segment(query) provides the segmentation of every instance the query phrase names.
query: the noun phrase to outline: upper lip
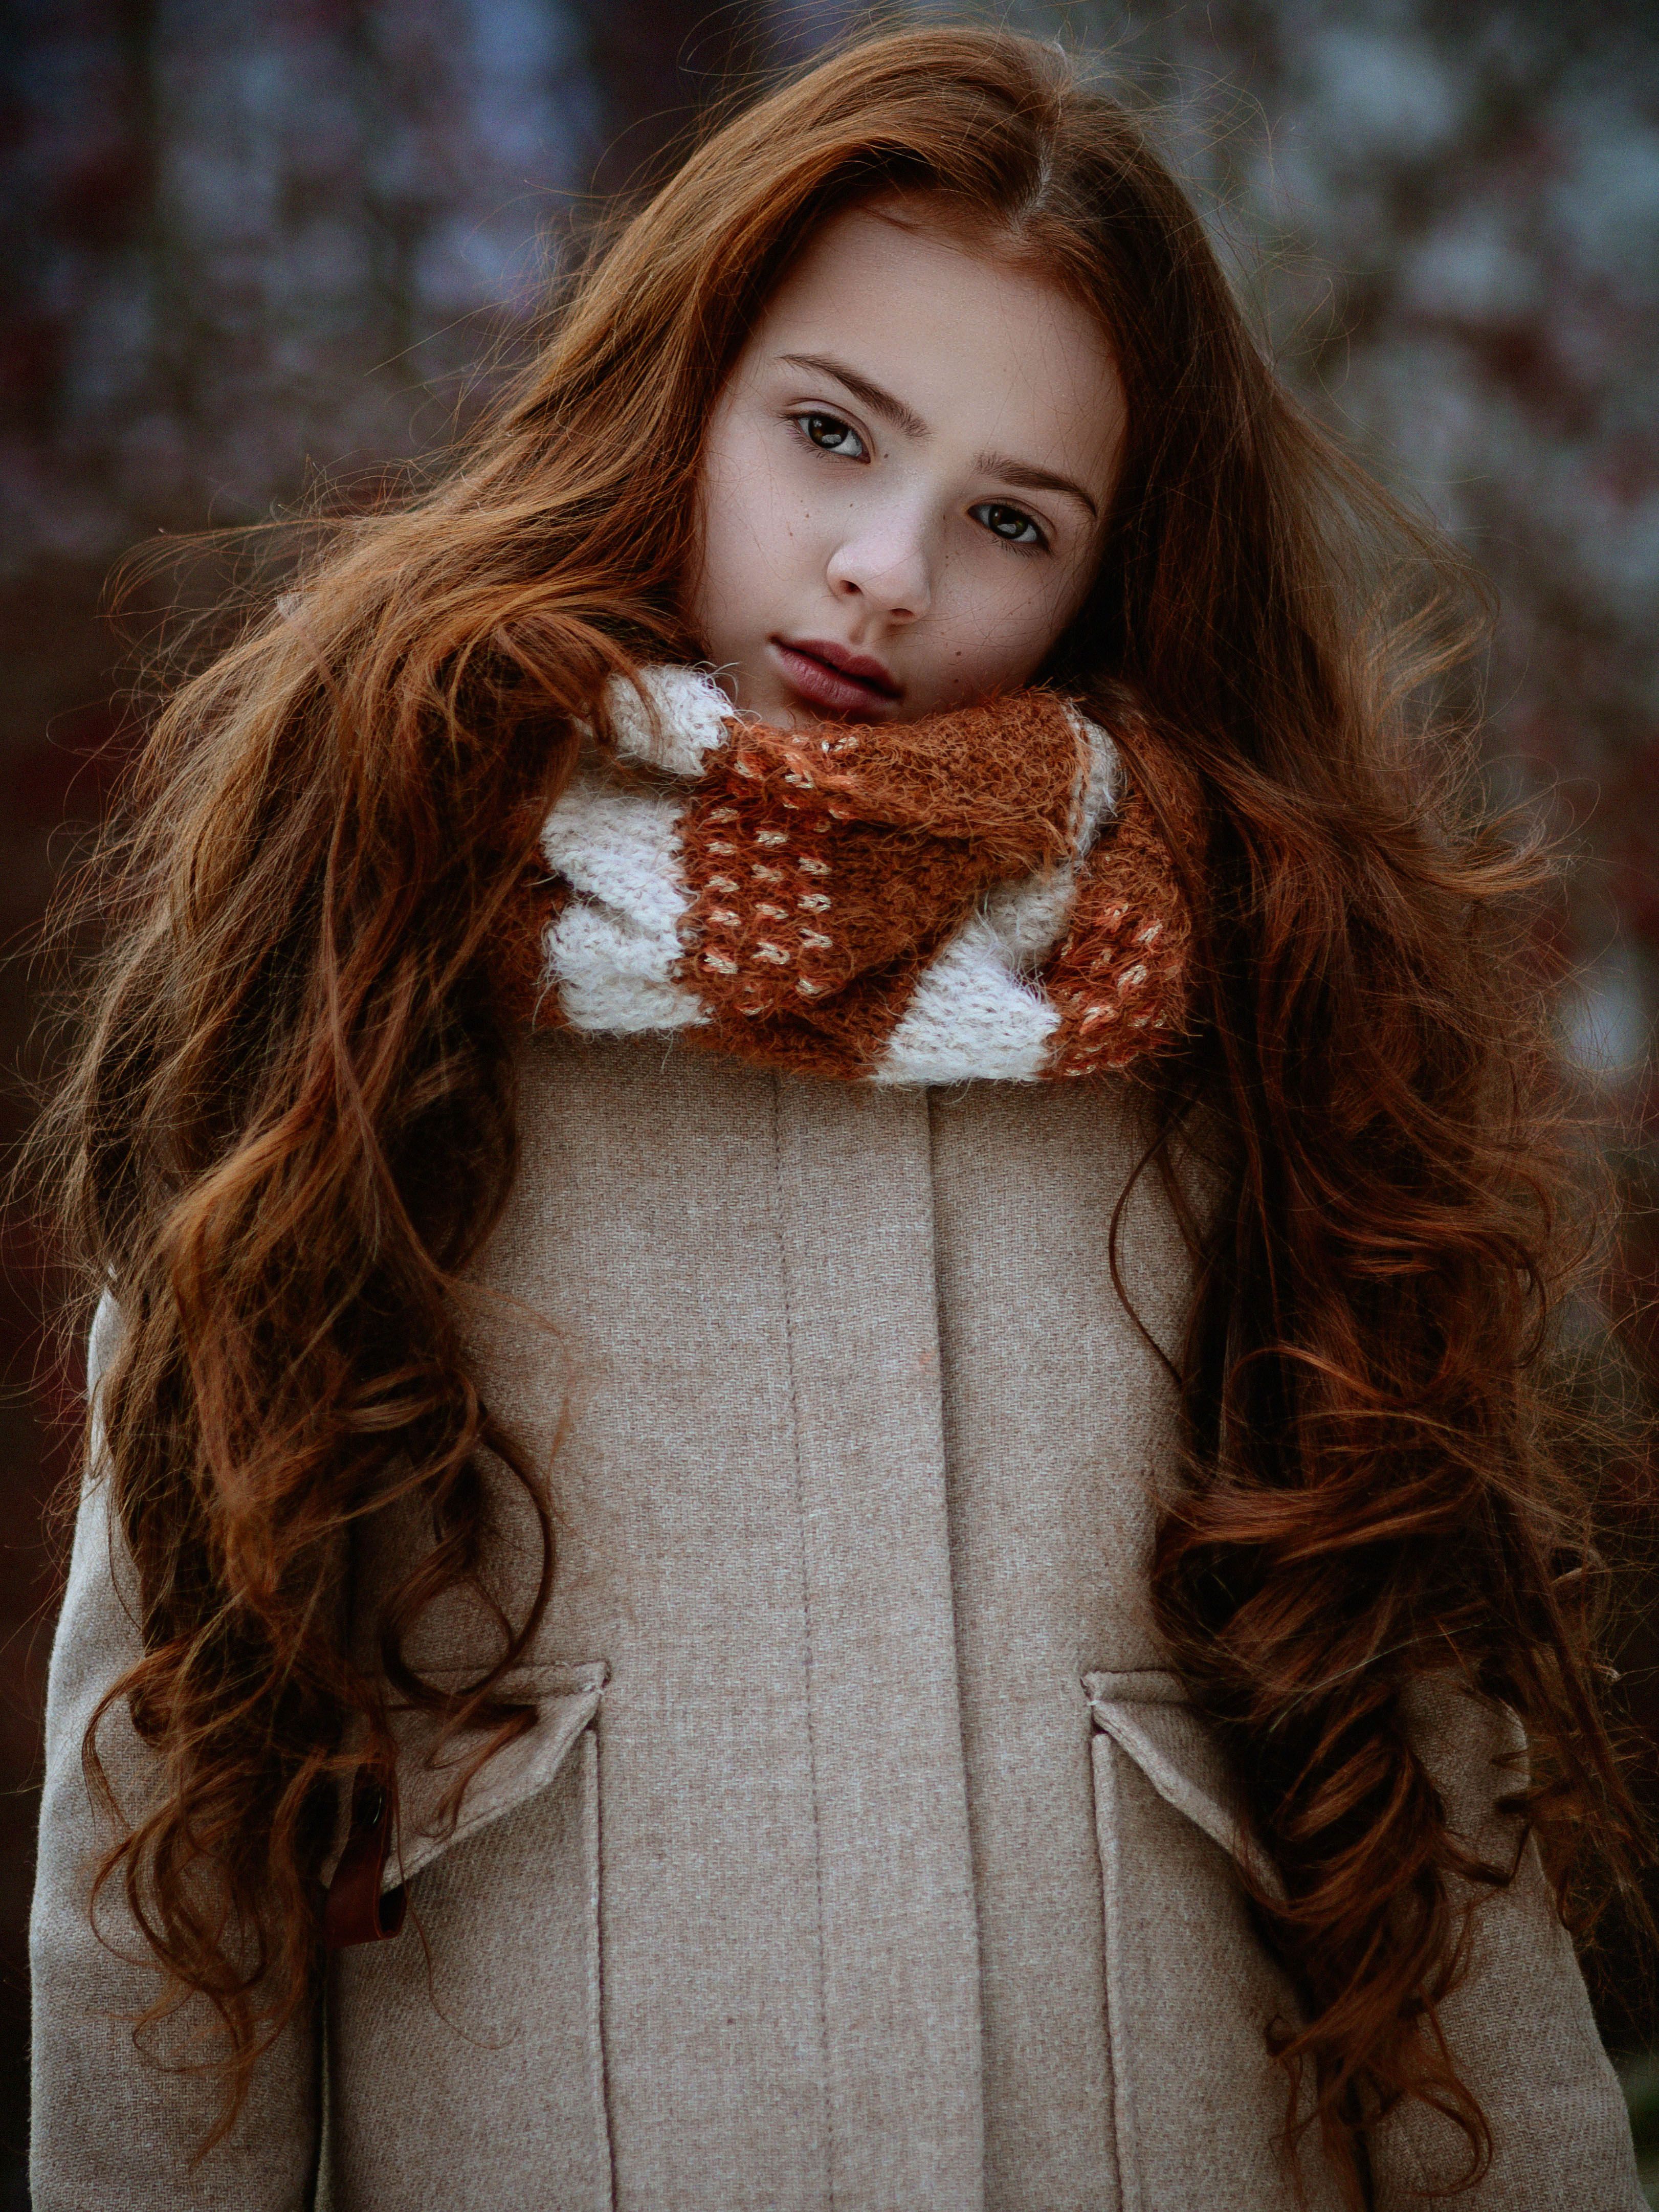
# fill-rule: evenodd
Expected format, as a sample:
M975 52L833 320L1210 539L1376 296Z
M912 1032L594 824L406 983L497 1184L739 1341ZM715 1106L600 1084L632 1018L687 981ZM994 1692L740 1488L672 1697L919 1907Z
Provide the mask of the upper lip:
M799 639L780 636L777 641L783 647L822 661L840 674L866 683L895 701L901 696L902 688L882 662L833 641L819 639Z

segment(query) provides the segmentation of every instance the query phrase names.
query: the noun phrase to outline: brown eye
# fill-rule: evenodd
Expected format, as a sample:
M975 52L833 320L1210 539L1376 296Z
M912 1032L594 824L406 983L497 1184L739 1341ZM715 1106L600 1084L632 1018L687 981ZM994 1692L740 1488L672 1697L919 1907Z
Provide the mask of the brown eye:
M817 411L795 418L809 440L822 450L850 458L866 459L862 441L849 424L830 414Z
M1036 547L1046 547L1048 541L1032 518L1018 508L1000 502L983 502L969 510L971 516L994 534L1007 543Z

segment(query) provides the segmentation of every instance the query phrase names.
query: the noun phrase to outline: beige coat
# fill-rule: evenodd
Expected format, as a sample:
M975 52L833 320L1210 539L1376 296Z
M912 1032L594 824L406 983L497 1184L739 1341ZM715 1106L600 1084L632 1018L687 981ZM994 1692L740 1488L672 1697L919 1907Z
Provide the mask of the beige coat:
M1115 1299L1105 1261L1108 1218L1133 1155L1121 1094L1112 1084L887 1091L774 1077L665 1046L541 1040L526 1058L523 1170L481 1284L475 1327L488 1391L522 1431L556 1454L559 1576L533 1677L544 1717L531 1736L484 1771L452 1833L435 1832L434 1778L411 1735L400 1788L410 1919L398 1939L334 1954L320 2021L271 2055L234 2142L190 2168L197 2091L136 2062L118 2014L145 1983L92 1940L82 1898L90 1826L76 1747L90 1704L133 1648L96 1487L84 1504L52 1671L36 1956L36 2212L335 2207L337 2212L1289 2212L1297 2200L1277 2146L1284 2096L1263 2033L1294 2002L1254 1937L1237 1875L1228 1778L1161 1655L1146 1607L1154 1483L1171 1436L1169 1384ZM1641 2204L1622 2108L1570 1947L1528 1854L1514 1886L1481 1912L1475 1970L1449 2023L1498 2138L1480 2212L1634 2212ZM1479 1828L1497 1784L1494 1726L1466 1699L1443 1700L1424 1716L1437 1769L1465 1827ZM1131 1280L1146 1320L1169 1341L1186 1291L1179 1247L1150 1195L1133 1218ZM1375 2146L1378 2206L1418 2203L1443 2143L1394 2123ZM387 1531L358 1563L367 1592L389 1571L398 1543ZM1310 2212L1334 2212L1339 2194L1316 2160L1307 2171ZM465 1630L437 1625L440 1657L462 1662ZM130 1738L116 1767L137 1792L144 1761ZM556 1341L514 1299L558 1317Z

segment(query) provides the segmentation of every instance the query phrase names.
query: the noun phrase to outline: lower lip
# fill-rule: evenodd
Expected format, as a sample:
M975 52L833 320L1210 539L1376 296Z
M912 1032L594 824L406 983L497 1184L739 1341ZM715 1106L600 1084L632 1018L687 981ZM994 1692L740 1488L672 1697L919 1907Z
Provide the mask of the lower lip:
M776 641L769 641L769 647L787 682L804 701L823 712L842 714L856 714L871 719L891 714L898 702L893 696L861 679L851 677Z

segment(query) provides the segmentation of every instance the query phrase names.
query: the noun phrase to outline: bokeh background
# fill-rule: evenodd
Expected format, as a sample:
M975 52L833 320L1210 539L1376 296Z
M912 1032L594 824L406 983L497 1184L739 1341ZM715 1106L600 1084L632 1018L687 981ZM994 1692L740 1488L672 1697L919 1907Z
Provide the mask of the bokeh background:
M1 1141L20 1135L39 1059L40 966L27 952L57 873L83 844L133 740L120 641L99 610L112 564L158 535L261 520L319 495L352 498L387 465L441 447L525 348L539 293L593 208L650 179L708 101L801 60L870 18L833 0L702 7L689 0L9 0L0 9L0 985ZM1638 1413L1659 1360L1654 1313L1659 1132L1650 1044L1659 961L1659 9L1607 0L1222 0L1182 8L1007 4L997 18L1061 40L1157 117L1290 376L1388 479L1428 506L1480 556L1504 598L1488 679L1492 787L1543 805L1576 855L1559 927L1567 973L1559 1049L1615 1171L1625 1219L1601 1308L1583 1317L1594 1369ZM0 1335L0 2211L26 2204L25 1942L44 1677L64 1540L48 1504L65 1479L75 1374L44 1348L50 1273L26 1204L9 1224ZM1592 1964L1598 2002L1644 2138L1659 2142L1656 2003L1615 1932ZM1640 1735L1659 1744L1659 1656L1637 1572L1626 1578L1626 1681ZM1633 1452L1607 1470L1627 1547L1637 1543L1648 1484Z

